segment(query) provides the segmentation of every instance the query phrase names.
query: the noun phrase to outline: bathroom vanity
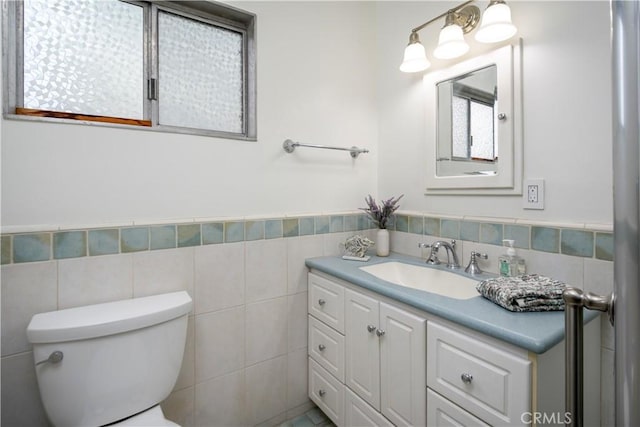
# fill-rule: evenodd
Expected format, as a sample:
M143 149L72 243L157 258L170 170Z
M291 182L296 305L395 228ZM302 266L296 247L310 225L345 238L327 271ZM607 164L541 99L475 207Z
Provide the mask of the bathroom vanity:
M330 257L308 259L308 308L309 396L337 426L448 425L526 425L545 420L545 425L566 423L564 392L564 312L530 313L511 313L478 295L457 299L389 282L366 272L363 267L395 261L430 269L419 259L393 254L386 258L374 257L367 263ZM585 425L600 425L600 321L593 321L598 315L585 312L585 407ZM441 277L445 279L454 273L442 270Z

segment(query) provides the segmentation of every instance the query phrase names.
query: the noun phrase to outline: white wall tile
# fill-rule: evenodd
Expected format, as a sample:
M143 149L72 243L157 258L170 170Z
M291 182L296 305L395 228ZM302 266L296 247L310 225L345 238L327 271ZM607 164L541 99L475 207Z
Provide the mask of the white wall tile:
M201 382L205 380L232 372L243 368L245 359L245 342L244 338L245 320L244 306L195 316L195 374L196 382Z
M342 248L341 244L345 242L347 238L357 234L357 232L338 232L334 233L323 234L324 256L333 256L342 255Z
M133 297L133 255L121 255L113 255L93 257L86 257L62 260L58 261L58 305L60 309L114 301Z
M535 273L547 276L551 278L565 282L569 286L583 289L583 279L584 259L579 257L548 253L529 250L519 250L518 253L525 258L527 265L527 273Z
M195 387L192 386L187 388L173 392L161 403L161 407L166 418L178 424L182 427L195 427L194 413L195 403Z
M133 255L134 287L134 297L139 297L185 290L194 298L194 247L186 248L141 252Z
M308 301L307 303L308 295L307 291L294 295L288 297L288 351L290 352L307 346L308 334Z
M248 425L247 421L245 379L245 371L241 370L197 384L195 388L195 422L196 426L244 426Z
M272 418L286 411L287 399L287 356L283 356L251 366L246 369L246 410L248 417L248 425L255 425Z
M584 290L587 292L592 292L599 295L610 295L613 290L614 282L613 262L594 259L584 259Z
M57 262L49 262L5 265L1 267L1 339L2 355L7 355L27 351L31 349L26 336L26 329L33 315L38 313L52 311L57 309Z
M246 327L245 331L246 347L246 366L248 366L278 356L287 354L288 327L287 329L287 297L282 297L276 299L264 301L252 304L246 305Z
M246 284L246 302L249 303L272 298L283 296L287 294L287 258L286 244L284 239L275 239L271 240L265 240L246 242L246 260L245 264Z
M40 397L36 377L33 356L33 352L26 352L1 359L1 371L0 375L2 379L1 400L2 413L1 418L1 425L9 426L47 427L49 426Z
M397 231L391 232L390 247L390 251L412 256L419 257L423 255L423 250L417 246L420 243L432 243L441 239L433 236L427 236ZM372 240L376 241L375 234ZM427 257L430 252L426 252Z
M323 255L324 248L323 244L324 240L322 235L317 235L313 236L306 236L295 238L290 238L286 239L287 245L287 261L288 283L288 293L292 294L307 291L307 275L308 271L304 262L306 258L318 257Z
M615 425L615 373L614 368L615 354L613 350L603 349L601 353L601 426L614 427Z
M228 308L244 304L245 292L245 246L243 242L220 245L206 245L195 248L195 310L196 314Z
M175 391L194 385L195 381L195 321L194 316L189 316L188 321L186 342L181 369L178 378L174 387Z
M308 359L307 348L305 347L288 353L287 366L287 376L288 380L287 389L287 408L294 408L309 402L308 393Z

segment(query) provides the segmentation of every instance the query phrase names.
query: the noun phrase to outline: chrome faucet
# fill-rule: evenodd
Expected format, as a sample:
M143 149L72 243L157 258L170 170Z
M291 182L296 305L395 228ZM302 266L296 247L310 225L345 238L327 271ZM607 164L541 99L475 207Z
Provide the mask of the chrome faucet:
M418 246L420 248L431 248L430 254L426 261L429 265L437 265L441 264L441 263L438 257L438 250L442 247L446 250L447 256L447 262L446 267L452 269L456 269L460 268L459 260L455 250L456 241L451 239L451 242L437 241L432 244L419 243Z
M464 271L470 274L477 275L483 273L483 272L479 266L477 258L488 259L488 255L484 254L474 251L472 251L470 255L470 260L468 265Z

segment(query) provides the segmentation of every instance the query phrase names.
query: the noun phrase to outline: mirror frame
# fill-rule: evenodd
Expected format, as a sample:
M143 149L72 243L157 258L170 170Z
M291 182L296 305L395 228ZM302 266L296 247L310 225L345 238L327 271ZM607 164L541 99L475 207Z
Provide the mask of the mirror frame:
M426 194L515 195L522 195L523 146L522 121L521 39L518 43L510 44L443 69L426 74L423 79L427 99L426 106ZM481 69L493 64L497 65L498 105L497 114L502 113L506 114L506 120L498 120L497 136L499 156L497 174L493 175L436 176L438 106L437 87L438 83Z

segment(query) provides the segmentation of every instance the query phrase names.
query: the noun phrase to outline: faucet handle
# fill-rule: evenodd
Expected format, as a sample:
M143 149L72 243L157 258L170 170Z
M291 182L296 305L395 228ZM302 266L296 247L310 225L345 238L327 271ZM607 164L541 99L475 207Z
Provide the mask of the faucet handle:
M426 263L430 264L431 265L439 265L440 263L439 259L438 258L438 246L433 244L422 243L418 243L418 248L426 249L430 247L431 251L426 261Z
M488 255L486 253L484 254L478 252L472 251L470 255L470 260L468 265L465 269L465 273L466 272L473 275L477 274L481 274L483 272L480 268L478 264L477 258L479 257L483 259L488 259Z

